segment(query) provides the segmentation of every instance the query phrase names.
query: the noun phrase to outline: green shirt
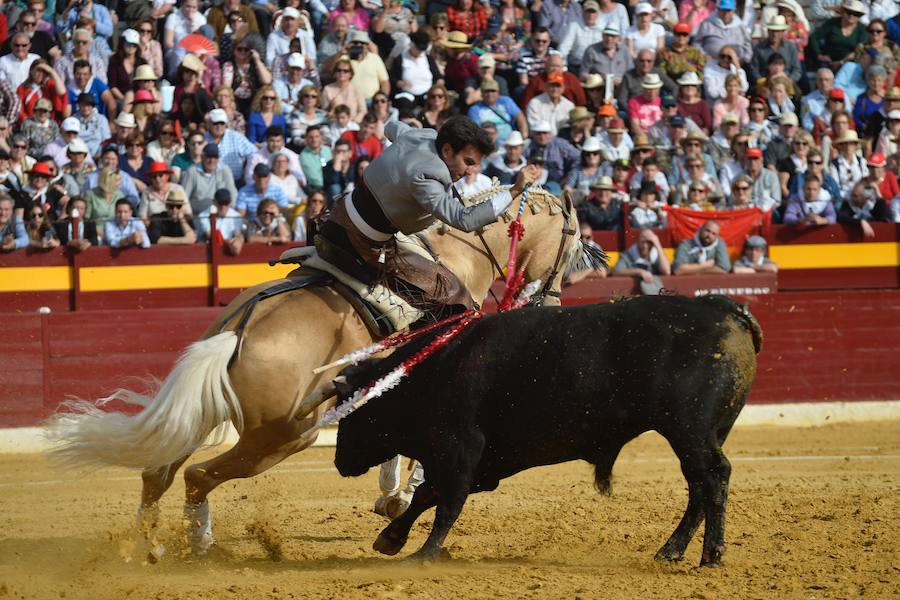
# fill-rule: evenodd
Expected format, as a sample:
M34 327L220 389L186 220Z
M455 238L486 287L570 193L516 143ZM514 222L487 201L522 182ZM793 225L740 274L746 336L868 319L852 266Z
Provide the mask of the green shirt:
M318 188L320 189L324 187L324 179L323 170L325 165L332 160L332 151L328 146L323 145L317 154L305 147L300 153L299 158L300 165L307 180L308 188Z
M810 39L813 55L817 56L823 54L828 56L834 61L840 61L846 58L860 44L866 43L868 39L868 33L866 27L859 22L849 36L844 36L841 27L841 17L836 17L828 20L816 29Z

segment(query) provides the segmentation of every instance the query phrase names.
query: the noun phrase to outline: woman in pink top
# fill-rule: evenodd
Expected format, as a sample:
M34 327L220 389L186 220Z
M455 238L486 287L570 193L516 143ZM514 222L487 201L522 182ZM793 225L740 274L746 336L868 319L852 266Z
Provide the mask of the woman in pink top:
M700 24L715 11L715 3L711 0L682 0L679 9L679 21L688 22L691 26L692 31L696 31Z
M717 102L713 109L713 122L714 128L718 128L725 114L732 113L737 115L742 126L746 124L749 120L748 106L750 102L742 93L740 76L732 74L725 77L725 87L726 93L725 97Z
M342 15L346 17L350 27L360 31L369 31L370 16L366 9L360 5L359 0L341 0L339 6L331 14L329 18L329 25L337 16Z

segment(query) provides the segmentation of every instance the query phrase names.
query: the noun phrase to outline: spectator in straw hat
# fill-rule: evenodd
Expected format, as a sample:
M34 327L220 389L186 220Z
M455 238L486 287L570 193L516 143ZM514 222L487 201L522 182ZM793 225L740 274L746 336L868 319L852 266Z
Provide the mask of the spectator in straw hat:
M189 206L184 191L180 189L171 189L165 200L165 214L161 218L152 220L147 230L152 243L163 245L184 245L196 243L197 239L191 220Z
M608 126L600 134L599 139L601 147L601 151L605 161L612 162L622 159L629 159L634 146L634 144L626 129L625 122L621 118L615 117L609 121Z
M583 80L593 73L601 74L605 77L612 75L617 86L621 84L624 76L634 65L634 60L631 54L622 42L621 31L612 24L603 29L602 39L598 42L591 45L584 53L579 73Z
M649 72L642 81L642 94L630 99L628 103L628 115L633 129L645 133L657 122L662 118L662 111L660 93L663 83L658 74Z
M21 133L28 142L28 153L33 156L41 156L48 145L59 137L61 131L55 120L51 119L52 109L52 104L49 99L41 98L35 103L33 116L26 118L22 124Z
M674 26L672 42L658 53L657 58L659 67L669 78L674 80L681 77L685 72L692 71L702 76L706 62L706 55L698 48L690 44L692 29L688 23L680 22Z
M690 119L696 124L708 135L713 129L712 113L708 104L701 96L701 81L698 75L691 71L682 75L677 82L678 86L678 113Z
M586 96L586 102L585 106L590 110L599 113L600 109L606 105L604 78L600 74L590 73L586 78L582 86ZM615 116L615 109L610 105L613 114L607 115L611 117Z
M514 184L519 172L526 166L527 162L523 156L524 143L524 139L521 133L517 131L512 131L503 143L504 148L504 152L491 160L484 172L486 176L492 179L496 178L501 184L508 185Z
M898 152L898 141L900 141L900 110L895 109L887 113L886 123L879 135L875 144L874 150L881 153L886 156L892 156Z
M472 79L476 79L479 75L479 67L478 58L471 52L472 46L467 35L460 31L451 31L442 43L442 47L447 50L447 61L444 71L444 78L448 88L462 95L465 91L466 83Z
M553 136L557 135L558 131L567 124L569 112L576 107L572 102L563 96L564 80L562 73L552 71L547 77L547 91L531 99L527 105L526 112L529 126L533 126L535 123L545 121L551 124Z
M569 111L567 125L558 131L558 135L571 143L575 146L580 148L585 141L592 136L593 132L594 118L594 114L589 111L583 106L577 106Z
M750 72L751 80L755 81L767 75L767 66L772 55L777 54L785 60L785 73L794 83L799 84L803 74L797 46L792 42L784 39L788 26L785 18L780 15L774 15L766 24L767 38L761 41L755 45L750 66Z
M538 95L547 91L547 81L551 74L556 73L562 74L564 84L563 95L576 106L585 106L587 101L584 88L578 78L573 73L566 71L564 58L558 53L549 55L545 62L545 70L532 79L523 93L521 105L526 106L531 99Z
M846 131L834 141L837 151L837 156L832 160L828 173L840 184L841 199L847 198L854 185L869 174L868 167L864 158L858 153L859 139L857 132L851 129Z
M612 179L608 176L603 176L594 181L590 187L590 194L587 198L578 208L578 218L580 222L589 224L595 230L619 231L623 225L623 206L621 201L614 197L615 188Z

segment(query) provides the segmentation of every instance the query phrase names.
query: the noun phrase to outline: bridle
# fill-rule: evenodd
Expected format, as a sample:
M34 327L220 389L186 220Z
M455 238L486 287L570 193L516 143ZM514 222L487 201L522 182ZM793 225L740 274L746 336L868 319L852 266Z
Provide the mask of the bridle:
M552 290L552 283L558 275L562 265L562 260L569 237L574 237L578 232L569 226L569 221L571 216L572 206L568 193L564 191L561 203L562 207L563 223L558 250L553 266L541 289L531 297L530 305L541 306L546 296L561 297L561 291ZM476 230L476 234L483 246L486 254L490 260L495 271L500 279L504 279L504 272L498 260L484 238L481 230ZM454 194L461 203L462 199L454 186L450 186ZM492 289L488 290L495 301L499 306L499 301ZM524 202L525 198L523 193L520 197L520 202Z

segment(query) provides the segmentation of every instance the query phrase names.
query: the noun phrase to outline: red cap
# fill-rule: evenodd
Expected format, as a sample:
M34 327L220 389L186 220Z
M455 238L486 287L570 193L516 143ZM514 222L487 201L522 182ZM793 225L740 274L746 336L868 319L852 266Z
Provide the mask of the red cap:
M868 166L877 167L883 167L886 165L886 161L885 157L882 153L878 152L873 152L869 157L867 162Z
M562 73L557 71L553 71L547 75L547 84L556 84L561 86L565 85L564 77Z
M159 161L151 162L145 174L149 176L161 173L168 174L172 175L173 171L169 169L165 162Z
M748 148L745 155L749 158L762 158L763 153L761 149L757 147Z
M686 22L678 22L674 28L674 33L684 33L691 34L691 25Z
M829 98L832 99L845 100L845 95L844 91L838 88L833 88L829 94Z
M42 175L49 178L53 176L52 175L49 165L45 162L36 162L28 173L36 175Z

